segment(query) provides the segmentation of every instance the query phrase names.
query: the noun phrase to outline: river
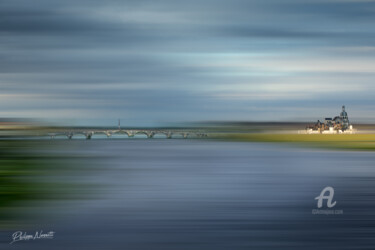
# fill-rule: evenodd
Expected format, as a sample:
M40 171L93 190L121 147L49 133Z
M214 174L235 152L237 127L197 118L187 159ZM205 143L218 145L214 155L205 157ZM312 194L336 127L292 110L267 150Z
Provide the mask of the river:
M72 196L40 203L34 221L23 227L2 230L0 234L0 249L143 249L214 249L372 249L375 245L375 154L370 152L357 152L311 149L283 144L224 142L206 140L162 139L114 139L110 140L63 140L52 142L42 151L62 155L68 165L79 166L79 170L52 177L59 182L83 182L86 186L67 187ZM331 209L342 214L313 214L313 209L318 209L316 198L326 186L333 187L335 206ZM9 244L12 240L12 233L19 230L32 234L39 230L55 232L53 239L25 240Z

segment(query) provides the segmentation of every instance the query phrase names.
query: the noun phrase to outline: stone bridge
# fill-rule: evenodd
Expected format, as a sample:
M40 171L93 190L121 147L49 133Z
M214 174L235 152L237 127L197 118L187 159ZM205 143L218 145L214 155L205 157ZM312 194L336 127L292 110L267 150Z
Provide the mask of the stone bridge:
M53 132L48 134L52 139L58 136L65 136L69 139L72 139L76 135L82 135L86 137L86 139L91 139L94 135L98 134L105 135L109 138L113 135L125 135L125 134L129 137L133 137L138 134L143 134L147 136L147 138L152 138L158 134L162 134L166 136L166 138L171 139L173 135L180 135L184 138L202 138L207 137L206 133L200 131L186 130L155 130L149 129L151 130L144 129L136 130L138 129L132 130L123 129L121 130L108 130L102 129L104 130L74 130L59 132Z

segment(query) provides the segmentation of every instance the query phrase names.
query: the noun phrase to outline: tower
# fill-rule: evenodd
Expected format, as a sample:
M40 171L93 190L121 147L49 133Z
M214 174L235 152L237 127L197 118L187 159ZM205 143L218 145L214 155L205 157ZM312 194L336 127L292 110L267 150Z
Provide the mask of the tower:
M341 111L340 116L342 123L342 125L344 130L348 128L349 126L349 122L347 112L345 111L345 107L343 104L342 109L342 113Z
M118 129L121 130L120 118L119 120L118 118Z

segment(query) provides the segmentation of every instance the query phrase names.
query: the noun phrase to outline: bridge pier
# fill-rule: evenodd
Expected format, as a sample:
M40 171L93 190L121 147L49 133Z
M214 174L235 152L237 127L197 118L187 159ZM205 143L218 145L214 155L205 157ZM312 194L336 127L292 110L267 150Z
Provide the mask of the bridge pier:
M168 133L167 134L167 139L172 139L172 133L170 132Z
M91 138L93 134L94 133L88 133L86 134L85 135L87 140L91 139Z

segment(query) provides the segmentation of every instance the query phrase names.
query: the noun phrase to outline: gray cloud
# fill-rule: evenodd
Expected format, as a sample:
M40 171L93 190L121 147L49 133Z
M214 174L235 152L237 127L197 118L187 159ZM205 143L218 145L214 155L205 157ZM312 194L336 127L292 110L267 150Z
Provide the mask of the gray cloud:
M372 80L375 50L374 3L363 1L340 1L254 0L156 1L125 1L69 0L63 1L41 0L0 1L0 87L3 98L0 102L3 108L0 116L26 116L56 119L55 113L61 111L61 119L79 118L78 123L84 124L94 120L100 124L106 124L117 117L129 118L134 125L152 125L159 121L254 119L308 118L303 109L310 110L311 119L316 116L310 107L339 106L345 103L355 111L374 109Z

